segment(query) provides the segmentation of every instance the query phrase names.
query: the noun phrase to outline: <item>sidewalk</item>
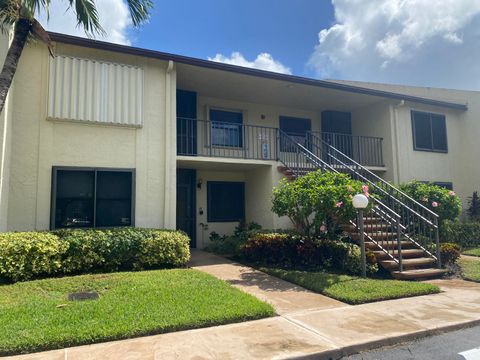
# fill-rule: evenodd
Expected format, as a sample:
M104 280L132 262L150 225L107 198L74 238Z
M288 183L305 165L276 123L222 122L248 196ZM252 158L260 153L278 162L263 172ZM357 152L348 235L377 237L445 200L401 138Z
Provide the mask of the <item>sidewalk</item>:
M432 280L444 291L439 294L350 306L267 275L252 269L213 255L194 251L191 265L200 270L215 275L252 294L271 303L276 309L279 316L262 320L172 333L127 340L97 344L8 358L17 360L26 359L76 360L85 359L256 359L312 358L323 359L334 358L381 345L387 345L480 322L480 284L458 280Z

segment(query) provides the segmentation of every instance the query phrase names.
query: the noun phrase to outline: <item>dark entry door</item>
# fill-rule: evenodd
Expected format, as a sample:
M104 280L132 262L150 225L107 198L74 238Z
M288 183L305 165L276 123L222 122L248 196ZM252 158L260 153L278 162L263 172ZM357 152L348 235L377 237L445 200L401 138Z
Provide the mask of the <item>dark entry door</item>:
M177 169L177 198L176 221L176 228L185 232L190 237L191 241L190 246L194 249L196 246L196 170L188 169Z
M334 147L348 156L351 157L353 152L352 133L351 114L350 112L328 111L322 111L321 124L322 138Z
M177 154L182 155L197 155L197 96L196 92L181 90L177 90L177 109L176 107L177 115Z

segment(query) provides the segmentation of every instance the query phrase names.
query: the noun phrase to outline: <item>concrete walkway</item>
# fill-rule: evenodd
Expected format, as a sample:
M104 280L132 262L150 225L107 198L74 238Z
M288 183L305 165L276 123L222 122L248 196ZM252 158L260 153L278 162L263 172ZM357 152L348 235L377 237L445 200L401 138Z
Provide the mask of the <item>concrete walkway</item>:
M222 278L245 291L269 302L275 307L279 316L267 319L120 341L83 346L36 354L14 357L10 359L63 359L196 359L260 359L311 358L320 359L336 358L378 346L392 344L443 331L480 323L480 284L458 280L432 280L444 291L439 294L350 306L277 279L252 269L216 256L201 252L193 252L191 265L198 269Z

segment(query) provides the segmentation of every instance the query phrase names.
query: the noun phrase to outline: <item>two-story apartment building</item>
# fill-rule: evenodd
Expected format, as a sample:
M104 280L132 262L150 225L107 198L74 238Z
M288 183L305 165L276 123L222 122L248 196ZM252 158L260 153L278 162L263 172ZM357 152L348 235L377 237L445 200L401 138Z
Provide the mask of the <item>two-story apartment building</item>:
M332 150L325 150L326 143L385 180L396 183L414 179L437 182L452 188L464 199L480 188L480 167L476 165L475 145L480 131L480 92L407 87L375 84L323 81L274 73L52 33L55 49L53 58L43 44L31 44L24 51L0 123L0 231L79 227L137 226L184 229L191 236L193 246L204 247L211 231L230 234L240 219L256 222L267 228L286 228L289 222L271 213L271 191L290 167L311 168L310 153L328 162ZM3 37L0 54L4 58L8 43Z

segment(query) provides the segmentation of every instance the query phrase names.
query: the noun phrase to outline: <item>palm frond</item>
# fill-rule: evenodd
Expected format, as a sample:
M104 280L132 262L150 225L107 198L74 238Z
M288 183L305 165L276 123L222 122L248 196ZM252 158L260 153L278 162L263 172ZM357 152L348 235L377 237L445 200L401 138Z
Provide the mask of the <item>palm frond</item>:
M77 19L77 26L82 26L88 36L93 36L96 34L104 35L105 32L100 23L97 9L94 0L69 0L70 5L75 12Z
M153 6L152 0L126 0L130 13L132 21L134 26L138 26L144 23L148 20L150 11Z

